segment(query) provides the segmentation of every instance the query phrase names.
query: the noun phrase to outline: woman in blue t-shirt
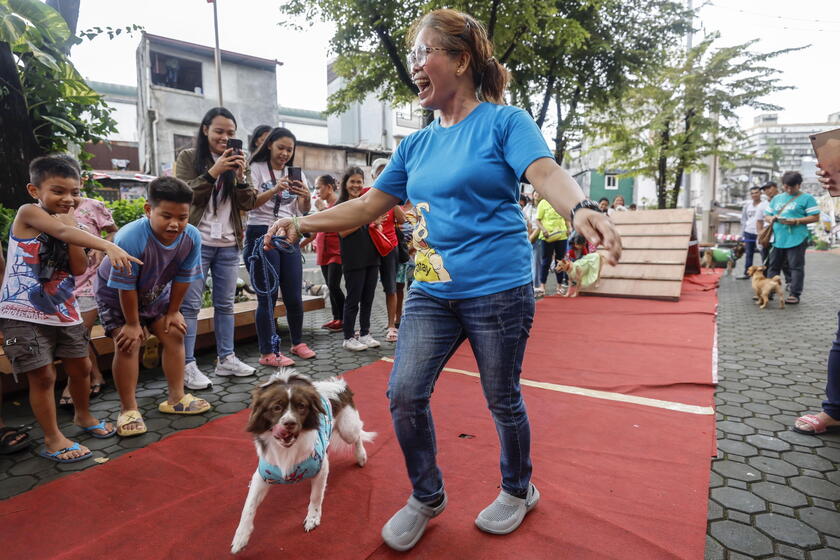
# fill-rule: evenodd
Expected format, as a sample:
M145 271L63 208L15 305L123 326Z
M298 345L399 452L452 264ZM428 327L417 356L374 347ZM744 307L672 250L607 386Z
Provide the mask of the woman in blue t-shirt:
M423 109L439 111L439 119L402 141L372 189L359 198L311 216L277 220L265 238L280 234L296 240L303 232L347 230L372 221L399 202L410 200L415 207L408 217L414 226L412 238L415 249L415 280L405 305L388 392L395 430L402 449L413 491L408 503L387 522L382 531L384 541L395 550L409 550L420 540L428 521L447 506L443 480L436 463L436 445L429 401L435 382L446 363L463 341L469 340L480 371L482 388L501 440L501 493L475 520L482 531L503 535L516 529L540 497L531 480L530 429L518 379L535 308L531 272L531 249L518 201L520 180L527 180L563 217L569 216L576 232L607 247L610 263L618 262L622 242L608 218L587 200L571 176L556 163L533 119L523 110L503 104L509 73L493 56L493 47L483 27L471 16L449 9L434 11L418 19L408 36L408 64Z

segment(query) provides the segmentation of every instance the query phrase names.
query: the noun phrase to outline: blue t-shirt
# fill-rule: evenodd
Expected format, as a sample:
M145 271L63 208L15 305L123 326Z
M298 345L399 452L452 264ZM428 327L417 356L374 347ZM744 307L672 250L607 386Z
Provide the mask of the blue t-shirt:
M165 312L168 305L172 281L189 283L202 277L201 260L201 237L198 229L190 224L170 245L165 245L156 238L151 228L148 218L144 217L125 225L115 236L114 243L130 254L144 262L143 267L132 262L132 275L128 275L112 267L109 258L105 258L98 269L95 287L97 301L100 307L120 309L119 290L136 290L138 294L138 305L141 317L155 317Z
M432 296L447 299L465 299L496 293L531 282L531 246L528 240L526 222L519 205L519 182L530 164L543 157L553 158L536 123L526 112L518 108L484 102L478 106L464 119L451 127L442 127L438 119L424 129L410 135L401 142L374 187L403 201L411 200L415 210L407 216L414 226L412 238L415 249L415 287Z
M786 219L793 219L820 214L819 205L811 194L801 192L793 202L787 203L793 197L786 193L779 194L771 200L765 214L769 216L776 216L781 208L787 204L779 217ZM803 224L795 225L790 225L774 222L773 227L774 240L773 245L781 249L799 246L809 237L809 231L807 225Z

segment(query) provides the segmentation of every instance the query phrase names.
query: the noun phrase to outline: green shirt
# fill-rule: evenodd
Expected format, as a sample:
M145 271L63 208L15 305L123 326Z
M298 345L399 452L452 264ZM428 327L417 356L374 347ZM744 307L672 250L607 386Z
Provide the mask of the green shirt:
M565 219L555 211L553 207L549 204L547 200L544 199L539 202L537 209L537 218L542 224L545 229L551 234L562 231L562 235L555 240L557 241L568 239L568 230ZM544 241L545 237L541 231L539 238Z
M765 214L769 216L775 216L784 208L779 218L794 219L820 214L819 205L812 195L802 192L790 203L792 196L786 193L779 194L772 199ZM773 227L774 240L773 245L779 249L796 247L802 244L809 236L809 230L806 224L791 225L774 222Z

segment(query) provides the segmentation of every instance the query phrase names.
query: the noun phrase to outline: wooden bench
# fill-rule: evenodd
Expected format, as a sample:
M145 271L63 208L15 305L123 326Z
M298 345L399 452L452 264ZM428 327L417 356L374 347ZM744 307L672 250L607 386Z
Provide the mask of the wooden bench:
M234 304L234 335L236 340L253 337L255 333L255 316L257 305L256 299ZM197 348L207 347L215 345L213 333L213 316L215 310L211 307L203 309L199 312L197 330ZM102 325L95 325L91 332L91 341L100 358L114 354L114 344L112 338L106 337ZM303 296L303 304L304 312L317 310L325 308L325 301L323 297L317 296ZM11 365L1 346L0 349L0 373L11 374ZM287 315L285 307L281 301L275 308L275 318ZM104 361L100 360L100 367L106 370L110 369L110 360Z

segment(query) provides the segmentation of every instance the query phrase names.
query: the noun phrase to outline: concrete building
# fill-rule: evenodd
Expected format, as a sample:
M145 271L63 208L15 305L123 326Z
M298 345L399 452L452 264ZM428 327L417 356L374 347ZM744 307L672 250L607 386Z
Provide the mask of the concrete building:
M353 103L347 111L340 115L327 117L328 143L332 145L350 146L375 150L393 151L404 137L423 127L422 115L417 103L396 108L386 101L380 101L375 94L371 94L361 103ZM333 63L329 63L327 70L328 93L331 95L344 86L344 80L333 72Z
M88 85L97 92L101 94L109 106L114 109L111 116L117 121L117 131L106 138L107 143L87 144L84 149L95 156L88 162L94 170L139 170L138 138L137 129L137 90L136 86L130 86L90 81Z
M278 114L277 126L284 127L292 131L299 142L307 142L321 144L329 143L328 120L327 116L318 111L291 108L287 107L279 107Z
M144 33L136 52L138 73L137 104L137 120L140 166L142 170L153 175L171 175L174 162L181 150L192 146L201 119L207 110L219 105L219 95L214 62L214 50L210 47ZM223 50L221 54L224 105L233 113L237 120L240 138L247 142L249 132L259 124L271 124L277 122L277 86L276 67L281 62Z

